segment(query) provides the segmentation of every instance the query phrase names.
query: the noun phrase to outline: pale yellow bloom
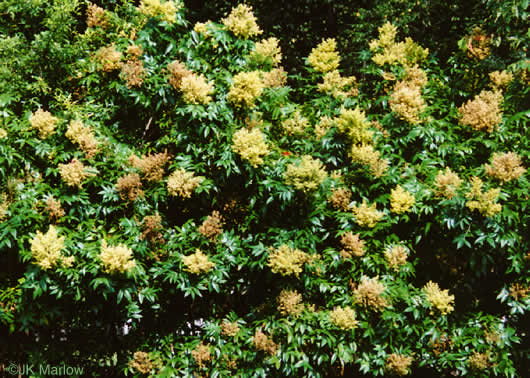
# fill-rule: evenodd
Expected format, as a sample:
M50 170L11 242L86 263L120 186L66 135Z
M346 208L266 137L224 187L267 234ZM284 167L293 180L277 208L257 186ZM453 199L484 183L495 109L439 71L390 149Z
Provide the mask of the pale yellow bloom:
M441 290L438 284L430 281L423 287L427 300L431 306L438 310L442 315L446 315L454 310L453 304L454 302L454 295L449 295L449 290ZM431 314L433 314L435 310L431 310Z
M278 304L277 308L281 315L285 316L290 315L297 318L304 309L304 305L302 301L302 295L295 290L287 290L283 289L280 293L277 299Z
M244 128L237 131L234 135L232 141L232 150L240 155L243 159L248 160L251 165L256 168L258 166L263 163L262 155L263 156L267 155L270 151L263 134L257 127L250 130Z
M401 245L394 245L387 248L384 254L385 259L390 267L395 271L399 271L400 267L406 264L408 256L408 250L405 246Z
M180 88L183 94L183 99L186 103L191 104L208 104L213 98L209 95L212 94L214 89L214 85L213 81L207 82L206 78L202 75L192 74L183 77L181 81Z
M410 84L406 82L398 82L395 86L389 100L389 104L392 111L398 114L400 118L412 124L417 124L421 122L419 115L422 113L426 106L424 101L421 95L421 91L419 87Z
M272 62L273 66L277 66L281 63L282 55L281 50L279 45L279 41L277 38L271 37L272 38L264 39L261 41L256 43L254 49L250 55L251 59L259 63L264 63L268 58Z
M513 74L504 70L502 71L497 71L491 72L489 75L489 79L490 77L492 87L497 90L501 90L505 88L513 79Z
M349 330L354 329L358 326L358 322L356 319L356 315L354 310L349 307L340 308L342 307L336 307L335 309L329 312L329 319L331 323L340 328L344 330Z
M98 143L91 128L88 126L83 125L81 121L76 120L69 123L65 136L74 143L79 145L82 151L86 153L87 158L91 158L97 153L98 149Z
M2 128L0 128L0 139L8 138L7 137L8 135L6 130Z
M208 21L204 23L200 22L197 22L194 27L194 31L199 34L202 34L206 36L210 36L208 35L210 34L208 28L212 23L211 21Z
M207 255L206 255L199 249L197 249L196 252L190 255L182 257L182 261L185 266L184 270L197 275L208 272L214 267L215 267L215 263L209 260Z
M101 251L98 258L101 260L104 272L111 274L129 272L137 265L133 258L133 252L130 248L123 244L120 244L116 246L109 246L105 240L103 240L101 246Z
M83 163L76 159L73 159L70 163L66 164L59 164L58 166L61 177L66 184L70 186L77 186L78 188L82 188L83 182L88 178L95 174L87 171L87 167L85 167Z
M184 198L190 198L193 192L200 184L203 180L205 178L201 176L195 177L193 172L188 172L183 169L180 169L175 171L168 177L167 186L169 194L173 196L180 196Z
M369 130L370 124L367 120L365 112L358 107L354 109L349 109L341 108L341 114L334 120L338 131L346 136L349 142L355 144L371 144L373 141L373 131Z
M310 258L310 256L301 250L291 248L286 245L282 245L276 249L272 249L268 257L268 265L273 273L278 273L284 276L295 275L297 278L302 271L303 266Z
M450 168L446 167L445 171L439 171L435 179L434 185L436 188L435 192L437 197L445 197L448 199L452 199L456 195L456 191L462 183L462 181L456 173L452 172Z
M252 11L252 7L243 4L239 4L236 8L233 8L231 12L227 18L222 19L222 23L231 31L238 37L247 38L252 37L258 35L262 33L262 31L257 24L257 20Z
M372 145L353 145L350 152L350 156L353 162L354 162L368 166L375 177L381 177L385 172L388 167L388 160L381 158L379 151L375 150Z
M163 20L171 23L175 21L177 12L181 9L183 5L180 1L168 0L141 0L139 8L138 6L138 11L143 14L150 17L158 17Z
M299 111L296 111L293 116L283 121L281 125L283 130L289 135L303 134L309 127L309 122L306 118L301 115Z
M57 265L61 258L61 251L64 247L64 243L65 237L63 236L59 237L55 226L51 225L48 231L44 234L37 230L35 237L30 241L31 247L31 252L37 264L44 270L49 269Z
M357 80L354 76L346 77L341 76L338 70L333 70L325 73L323 79L323 83L318 83L318 89L320 92L324 92L336 98L349 96L356 95L358 91L354 88L352 88ZM347 91L346 88L351 88Z
M410 38L406 38L404 42L396 42L395 38L397 34L397 27L388 22L379 28L379 38L376 40L372 40L369 45L371 51L375 53L372 59L375 63L381 66L387 64L392 64L399 63L403 65L411 65L424 60L428 56L429 50L423 48L417 44Z
M483 130L491 133L502 120L502 114L501 105L503 98L501 93L497 91L483 91L473 99L468 101L459 108L460 114L460 124L470 126L477 131L481 131Z
M407 355L393 353L388 356L385 362L385 370L390 373L399 376L403 376L408 375L410 371L409 369L413 359L411 356L405 356Z
M300 190L306 193L317 190L322 182L327 178L327 173L322 163L319 159L314 159L308 155L303 155L299 164L292 163L288 165L284 176L286 183L295 187L295 189Z
M312 49L311 53L308 57L308 61L313 67L316 71L324 73L335 70L338 68L340 60L340 56L336 50L336 41L332 38L328 38L330 39L323 40L317 47Z
M391 204L391 208L392 212L399 214L404 213L410 211L410 208L414 205L415 201L414 195L409 192L405 190L399 185L396 188L391 190L391 194L390 198Z
M366 227L373 228L382 218L384 214L376 209L376 205L375 203L369 206L364 200L361 205L352 209L354 216L355 214L357 224L362 227Z
M500 188L492 188L485 192L482 191L483 182L477 177L471 177L471 191L465 195L470 200L466 202L466 206L472 211L477 210L483 215L487 217L493 216L502 210L502 206L496 202L500 194Z
M39 133L39 136L41 139L45 139L53 133L57 124L59 120L58 118L53 116L50 112L41 110L43 109L39 109L31 115L29 119L32 129L37 129Z
M513 152L509 152L501 154L499 153L494 153L492 158L491 165L485 164L485 168L486 174L497 179L507 182L516 179L520 178L526 171L522 163L521 159L519 155Z
M355 302L365 307L368 307L376 311L381 311L389 305L388 301L382 296L386 289L386 287L383 283L379 281L378 277L369 278L364 275L361 279L361 283L353 290L353 294Z
M239 73L232 78L234 82L229 91L227 99L237 106L246 106L250 107L254 105L255 100L261 95L264 88L265 87L258 71L253 71L251 72L243 72Z

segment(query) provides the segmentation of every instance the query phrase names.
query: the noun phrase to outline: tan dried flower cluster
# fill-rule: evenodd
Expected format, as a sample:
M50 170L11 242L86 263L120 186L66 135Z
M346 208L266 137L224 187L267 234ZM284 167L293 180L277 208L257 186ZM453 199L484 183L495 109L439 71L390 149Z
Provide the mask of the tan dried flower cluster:
M175 22L176 18L176 14L183 5L180 1L168 0L141 0L140 5L138 8L138 11L143 14L150 17L157 17L166 22L171 23Z
M485 370L489 367L490 364L489 359L489 353L479 353L478 351L474 351L471 356L468 357L467 362L470 368L476 371L480 371Z
M303 134L309 127L309 122L307 118L303 117L299 111L295 111L293 116L285 120L281 124L282 128L288 135L292 135Z
M412 124L417 124L421 122L419 116L425 108L425 103L421 95L421 88L404 81L396 83L394 90L389 99L389 104L392 111L398 114L400 118Z
M7 213L7 211L10 205L7 194L5 193L0 193L0 223L4 221Z
M421 88L425 86L428 82L428 78L426 73L416 64L412 66L405 66L405 74L404 81L410 85L414 87Z
M459 108L460 116L460 124L470 126L475 130L480 131L484 130L490 133L493 132L502 119L502 114L501 105L503 98L501 92L497 91L486 91L484 90L472 100L470 100L465 103Z
M504 90L513 79L513 74L504 70L502 71L496 71L489 73L489 77L491 81L491 84L494 90Z
M168 64L166 68L166 72L168 73L168 81L172 87L176 89L180 89L182 82L183 77L184 78L194 73L191 70L187 69L185 65L179 61L175 60Z
M385 173L388 166L388 160L381 158L379 151L375 150L372 145L353 145L350 151L350 156L353 162L367 166L375 177L379 178Z
M214 82L212 81L208 82L205 76L201 74L198 74L193 73L183 77L180 85L180 89L183 95L183 100L188 104L201 104L205 105L212 101L212 97L210 96L214 91Z
M279 44L279 39L272 37L267 39L264 39L256 43L254 49L250 55L251 60L259 64L263 64L270 60L273 66L277 66L281 63L282 55L281 50Z
M32 129L37 129L39 133L39 138L44 139L51 135L54 131L57 123L58 123L59 119L53 116L50 112L42 110L43 109L39 109L31 115L29 119L30 124Z
M178 169L171 174L168 178L167 185L168 193L173 196L180 196L184 198L190 198L193 192L200 184L203 181L204 177L200 176L195 177L193 172L188 172L183 169Z
M315 49L314 47L308 57L308 61L315 70L319 72L324 73L335 70L338 68L340 61L340 56L336 49L336 40L332 38L327 38L329 39L323 40Z
M352 194L350 190L343 188L340 188L332 190L332 194L329 199L329 201L334 209L338 210L345 211L345 212L349 210L349 206L351 201L351 196Z
M262 80L263 84L265 88L273 88L282 87L287 84L287 74L283 68L279 67L272 70L268 72L261 72Z
M410 208L415 204L415 198L413 194L405 190L399 185L396 188L391 190L390 200L391 202L391 211L398 214L404 213L410 211Z
M215 263L209 260L208 256L199 249L197 249L196 252L190 255L182 257L182 261L185 266L184 270L197 275L208 272L215 267Z
M356 87L355 89L356 79L354 76L344 77L341 76L339 70L334 70L324 74L323 83L318 83L318 90L328 94L335 98L353 96L355 96L359 93Z
M240 155L243 159L248 160L251 165L256 168L263 163L262 156L268 155L270 151L265 139L264 135L257 127L250 130L244 128L235 132L232 141L232 150Z
M327 177L327 173L322 163L319 159L314 159L308 155L303 155L299 164L292 163L288 165L285 173L284 174L284 179L288 185L292 185L295 189L300 190L305 193L309 193L318 189L320 185Z
M70 163L66 164L58 164L60 174L62 179L67 185L71 186L75 186L82 189L83 182L88 178L95 174L87 171L87 167L81 162L74 158Z
M104 272L111 274L129 272L137 265L133 258L133 252L130 248L123 244L119 244L116 246L111 246L107 244L106 240L103 240L101 246L101 251L98 258L101 260Z
M143 51L142 47L138 45L134 44L127 46L127 53L128 57L132 60L137 60L142 55Z
M109 72L121 68L123 64L121 61L122 57L122 53L117 50L114 44L110 44L112 45L102 47L96 51L96 59L100 65L99 69L105 72Z
M266 334L259 330L256 330L255 334L253 337L252 341L256 350L261 351L273 355L278 351L279 347L273 340L272 337L268 337Z
M409 374L409 369L413 359L411 356L405 356L407 355L393 353L393 354L388 355L385 361L385 370L391 374L399 376L404 376Z
M48 214L48 218L51 220L57 220L64 216L65 212L61 206L61 201L57 200L51 196L46 200L46 205L44 209Z
M452 172L450 168L446 167L445 171L439 170L434 182L434 186L436 187L435 194L438 197L444 197L448 199L452 199L456 195L456 191L460 186L463 182L456 173Z
M221 324L221 333L224 335L232 337L237 335L237 334L240 330L240 328L237 322L231 322L227 320L224 320Z
M147 72L144 66L143 61L136 59L130 59L122 66L120 74L124 79L128 88L141 87L146 76Z
M142 185L139 174L134 173L130 173L126 175L121 177L117 181L116 185L116 189L120 194L121 200L135 201L139 197L143 197L144 193L142 189Z
M397 34L397 27L388 22L378 28L379 34L379 38L370 42L369 45L370 50L375 53L372 59L378 65L383 66L386 64L392 64L399 63L405 66L414 64L425 60L430 50L423 48L417 44L410 38L406 38L404 42L396 42L395 38Z
M209 344L204 345L202 341L194 350L192 350L191 354L199 368L200 369L204 368L206 363L210 362L212 359L212 357Z
M474 27L471 34L467 39L467 46L466 52L469 58L473 58L478 60L482 60L488 56L490 52L491 38L484 33L480 27Z
M135 168L141 171L145 178L146 179L151 182L154 181L160 181L163 177L165 173L165 166L169 161L173 157L165 151L162 153L144 155L140 158L134 155L131 155L128 160L131 165Z
M153 243L157 241L162 239L162 235L160 232L162 229L162 220L161 216L157 212L157 214L149 216L145 216L143 220L143 231L140 237L142 240L149 239Z
M238 37L247 38L255 36L261 34L262 32L257 23L257 19L252 12L252 7L243 4L239 4L236 8L233 8L229 16L221 20L224 25Z
M260 76L260 71L252 71L250 72L240 72L233 77L233 83L229 91L227 99L237 107L242 106L252 107L255 101L262 93L265 86Z
M389 302L383 297L386 287L383 283L379 281L378 277L369 278L369 277L364 276L361 279L361 283L353 291L354 299L356 303L368 308L370 308L376 311L381 311L385 308L389 306Z
M284 276L294 275L298 277L302 270L304 264L310 260L310 256L306 253L298 249L294 249L284 244L276 249L271 248L271 251L268 257L268 265L273 273L278 273Z
M509 293L510 291L510 296L514 298L516 301L520 299L525 298L530 292L530 287L521 285L520 283L515 283L510 286Z
M354 234L350 231L341 236L341 240L340 241L343 247L343 248L340 252L343 259L349 258L353 256L358 257L362 257L366 253L365 246L365 241L361 239L359 234Z
M87 23L87 27L100 27L104 29L108 26L108 21L107 16L104 9L100 7L95 4L89 3L86 11Z
M521 157L517 153L511 152L507 153L494 153L492 158L491 165L485 164L485 168L486 174L501 181L506 182L516 179L518 179L527 171L522 165Z
M85 126L80 120L74 120L69 123L65 136L71 141L79 146L81 150L85 153L88 159L92 158L98 151L98 143L96 139L93 131L90 126Z
M218 236L223 232L223 227L224 223L222 217L218 211L214 210L211 215L209 215L198 229L199 233L200 233L211 241L215 241Z
M328 133L331 128L333 124L333 120L331 117L327 116L322 116L319 121L315 126L315 134L318 139L322 138Z
M356 320L356 316L355 312L352 308L348 307L340 308L342 307L336 307L335 309L329 312L329 319L331 323L343 330L350 330L355 329L358 325L358 321Z
M65 236L59 236L55 226L50 225L48 231L44 234L39 231L37 231L35 236L30 241L31 248L30 249L31 253L37 264L41 269L46 270L51 268L59 264L65 267L70 267L75 260L73 256L66 257L61 252L64 247Z
M395 271L399 271L401 267L406 264L408 256L408 248L402 245L392 245L386 249L384 255L388 265Z
M483 182L477 177L471 177L471 191L465 195L470 200L466 202L466 206L472 211L477 210L483 215L487 217L493 216L502 210L502 206L496 202L500 194L500 188L492 188L482 193Z
M369 206L364 200L361 205L352 209L354 216L355 214L357 224L362 227L366 227L373 228L382 218L384 214L376 209L376 205L375 203Z
M140 351L136 351L133 355L133 358L129 361L128 365L132 368L140 373L145 374L150 374L155 366L152 360L150 353Z
M442 315L446 315L454 310L453 304L454 302L454 295L449 295L449 290L441 290L438 284L430 281L423 287L427 300L432 307L431 314L434 314L434 308L438 310Z
M277 308L281 315L286 316L291 315L294 317L298 317L304 309L304 305L302 301L302 295L295 290L289 290L283 289L277 298L278 305Z

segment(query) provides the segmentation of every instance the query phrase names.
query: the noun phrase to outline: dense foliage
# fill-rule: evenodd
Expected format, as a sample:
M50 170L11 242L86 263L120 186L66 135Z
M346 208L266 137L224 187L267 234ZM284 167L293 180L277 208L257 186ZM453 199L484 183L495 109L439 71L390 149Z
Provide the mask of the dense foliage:
M175 0L103 1L98 5L78 0L4 0L0 2L0 308L2 365L30 363L81 366L91 376L375 376L379 375L454 376L523 376L528 369L528 313L530 309L529 198L529 70L521 24L528 14L518 2L506 11L506 2L483 2L484 25L463 25L451 31L459 38L437 39L409 33L392 13L376 24L370 17L341 30L341 36L319 35L300 67L282 68L283 33L265 32L249 6L238 5L219 20L190 24L184 4ZM425 25L435 21L414 8L410 15ZM340 54L348 39L359 49ZM447 58L441 64L437 49Z

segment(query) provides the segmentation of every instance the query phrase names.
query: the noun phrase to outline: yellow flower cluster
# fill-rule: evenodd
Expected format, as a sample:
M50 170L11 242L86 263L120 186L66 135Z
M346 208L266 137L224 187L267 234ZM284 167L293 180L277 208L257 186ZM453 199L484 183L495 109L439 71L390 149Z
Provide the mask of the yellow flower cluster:
M318 139L322 138L328 133L331 128L333 124L333 119L328 116L322 116L319 121L315 126L315 134Z
M421 122L419 115L425 108L425 103L421 95L421 88L404 81L403 82L399 82L395 85L394 90L390 97L389 102L390 107L394 112L398 114L400 118L412 124L417 124Z
M44 234L37 230L35 237L30 241L32 257L36 260L36 264L44 270L50 269L60 263L62 266L67 267L71 266L75 260L73 256L67 257L61 254L61 251L64 247L65 236L59 236L55 227L56 226L51 225L48 231Z
M425 60L430 50L423 48L414 42L413 42L411 38L406 38L404 42L396 42L395 38L397 34L397 27L388 22L378 28L379 34L379 38L370 42L369 47L372 52L376 52L372 59L377 64L381 66L388 64L400 63L405 66L414 64Z
M200 184L203 180L205 178L201 176L195 177L193 172L188 172L183 169L180 169L175 171L168 177L167 186L169 194L173 196L180 196L184 198L190 198L193 192Z
M209 32L208 28L212 23L209 19L208 21L203 23L201 22L197 22L194 27L194 29L193 29L196 33L206 35L204 36L209 36Z
M483 215L487 217L493 216L502 210L502 206L496 202L500 194L500 188L492 188L485 192L482 192L483 182L477 177L471 177L471 191L465 195L470 200L466 202L466 206L472 211L477 210Z
M254 105L254 101L260 96L265 86L258 71L253 71L251 72L243 72L239 73L232 78L234 82L230 89L227 97L229 101L235 104L235 106L246 106L250 107Z
M336 49L336 41L332 38L324 40L315 48L314 47L308 57L308 61L313 67L316 71L324 73L335 70L338 68L340 60L340 56Z
M405 74L404 81L410 85L416 87L421 88L428 83L428 78L426 73L416 64L412 66L405 66Z
M335 120L336 126L338 131L346 136L349 142L353 144L373 144L373 131L369 130L370 124L367 120L365 112L358 107L354 109L349 109L341 108L341 113Z
M356 84L356 79L354 76L344 77L341 76L338 70L333 70L324 74L323 79L323 83L318 83L318 89L320 92L324 92L336 98L341 97L354 96L358 94L358 90L355 88L351 88ZM349 90L345 89L349 88Z
M233 337L234 336L239 332L240 328L236 320L234 323L227 320L224 320L221 324L222 331L221 331L223 335L229 336Z
M329 312L329 319L331 323L343 330L348 330L355 329L358 325L358 321L356 320L356 316L355 312L352 308L348 307L340 308L342 307L336 307L335 309Z
M361 257L365 254L366 250L365 249L365 241L360 239L360 234L354 234L350 231L341 236L341 240L340 241L343 247L341 251L341 255L344 259L349 258L352 256Z
M153 369L157 366L153 362L152 357L150 353L140 351L136 351L133 355L133 358L129 361L128 366L140 373L145 374L151 374Z
M437 197L444 197L448 199L452 199L456 195L456 191L460 186L463 182L456 173L452 172L450 168L446 167L445 171L439 171L435 179L434 185L436 188L435 193Z
M289 135L303 134L309 127L309 122L306 118L301 115L299 111L296 111L292 117L287 119L283 121L281 125L283 130Z
M488 56L490 52L491 38L484 34L480 27L474 27L470 36L467 37L466 52L469 58L474 58L478 60L482 60Z
M382 159L379 151L375 150L373 146L369 145L363 145L359 146L355 145L351 147L350 156L352 161L361 164L368 166L375 177L381 177L385 172L388 167L388 159Z
M268 257L268 265L273 273L278 273L284 276L295 275L297 278L302 271L303 266L311 257L306 253L300 250L291 248L286 245L282 245L276 249L271 248L271 252Z
M10 205L10 203L8 200L7 194L3 193L0 193L0 223L5 220L5 219L7 212L8 209Z
M102 240L101 249L99 256L103 266L103 271L110 274L129 272L136 266L136 264L133 258L133 252L130 248L123 244L120 244L116 246L109 246L105 240Z
M304 155L298 164L290 163L287 167L284 177L287 184L294 186L295 189L303 191L304 193L308 193L317 190L322 182L327 178L327 173L319 159L314 159L308 155Z
M253 344L257 350L265 352L271 355L275 355L278 349L278 345L273 341L272 337L269 338L268 336L259 330L256 330L255 334L252 340Z
M116 50L116 48L113 44L108 46L102 47L96 51L96 58L100 65L100 69L105 72L109 72L122 67L122 63L121 61L122 57L122 53Z
M361 205L352 209L354 216L355 214L357 224L362 227L366 227L373 228L382 218L384 214L376 209L376 205L375 203L369 206L367 204L364 200Z
M494 90L501 90L505 88L513 79L513 74L504 70L502 71L495 71L490 73L489 75L490 81L491 79L491 84Z
M98 149L98 143L95 137L92 129L88 126L83 125L81 121L76 120L70 122L66 131L65 136L71 141L76 144L78 144L82 151L86 154L87 158L91 158L97 153Z
M208 82L206 78L202 75L193 74L188 75L183 77L180 85L180 89L183 94L183 100L188 104L208 104L212 99L211 95L214 90L214 82L212 81Z
M263 163L262 156L266 155L270 152L263 133L257 128L250 130L244 128L235 132L232 141L232 150L241 156L243 159L248 160L251 165L255 168Z
M73 159L70 163L66 164L59 164L58 166L61 177L66 184L70 186L77 186L78 188L82 188L83 182L89 177L94 175L94 173L87 172L87 167L84 166L84 164L76 159Z
M207 255L203 253L200 249L197 249L196 252L190 255L182 257L182 261L185 266L184 270L197 275L208 272L214 267L215 267L215 263L209 260Z
M407 355L393 353L393 354L388 355L385 361L385 370L391 374L399 376L404 376L409 374L409 368L412 362L413 358L410 356L405 356Z
M391 211L398 214L404 213L410 211L410 208L415 204L415 198L413 194L405 190L399 185L396 188L391 190L390 200L391 202Z
M140 158L134 155L131 155L128 160L131 165L135 168L139 169L143 173L145 177L148 181L159 181L163 178L165 171L165 166L169 161L172 156L165 151L162 153L152 154L148 155L144 155Z
M192 356L194 359L199 368L200 369L204 368L206 363L210 362L212 359L212 355L211 353L209 344L206 344L206 345L201 342L195 349L191 351Z
M516 179L520 178L527 170L522 166L522 162L520 156L512 151L507 153L500 154L498 153L494 153L492 158L491 165L485 164L485 168L486 174L497 179L507 182Z
M454 310L452 303L454 303L454 295L449 295L448 290L441 290L438 284L430 281L423 287L427 300L431 306L437 309L442 315L446 315ZM431 309L431 314L435 313Z
M39 109L31 115L29 119L30 124L32 129L37 129L39 133L39 137L42 139L46 138L54 132L56 124L59 120L58 118L53 116L50 112L41 110L43 109Z
M263 64L270 60L271 63L276 67L281 63L282 55L281 50L279 44L279 39L272 37L256 43L254 49L250 55L251 60L259 64Z
M280 293L277 299L278 304L277 308L281 315L286 316L291 315L294 317L298 317L304 308L304 305L302 301L302 295L295 290L287 290L283 289Z
M262 81L265 88L271 88L282 87L286 85L287 81L287 74L283 68L279 67L272 70L268 72L261 72L262 77Z
M376 311L381 311L389 305L388 301L382 296L387 287L383 283L379 281L378 277L370 278L363 276L361 279L361 283L353 291L354 298L355 302L365 307L369 307Z
M386 260L388 264L393 270L398 271L402 265L406 264L408 256L408 250L405 246L401 245L394 245L387 248L384 254Z
M470 368L476 371L480 371L485 370L489 367L490 363L489 361L490 357L489 358L489 353L480 353L476 351L475 350L469 358L468 356L467 362Z
M95 4L89 3L86 11L87 21L86 19L87 27L92 27L92 28L96 27L107 28L108 24L107 16L104 9L100 7Z
M8 135L6 130L2 128L0 128L0 139L3 139L7 137L7 135Z
M491 133L502 120L502 114L501 105L503 98L501 92L497 91L486 91L484 90L472 100L468 101L459 108L460 114L460 124L469 126L478 131L484 130Z
M138 6L138 11L143 14L150 17L158 17L162 20L171 23L175 21L178 10L183 6L180 1L168 0L141 0L139 8Z
M247 38L252 37L258 35L262 33L262 31L257 24L256 18L252 12L252 7L243 4L239 4L236 8L233 8L231 12L227 18L222 19L222 23L231 31L238 37Z

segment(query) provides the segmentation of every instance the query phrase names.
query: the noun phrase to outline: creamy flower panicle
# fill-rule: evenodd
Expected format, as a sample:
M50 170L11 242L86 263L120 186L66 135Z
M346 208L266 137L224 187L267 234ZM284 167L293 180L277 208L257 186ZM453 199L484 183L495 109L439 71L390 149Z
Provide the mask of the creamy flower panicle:
M222 23L226 26L228 30L232 31L236 36L246 39L261 34L262 32L257 23L257 19L252 12L252 7L247 5L241 4L235 8L234 7L228 17L222 19Z

